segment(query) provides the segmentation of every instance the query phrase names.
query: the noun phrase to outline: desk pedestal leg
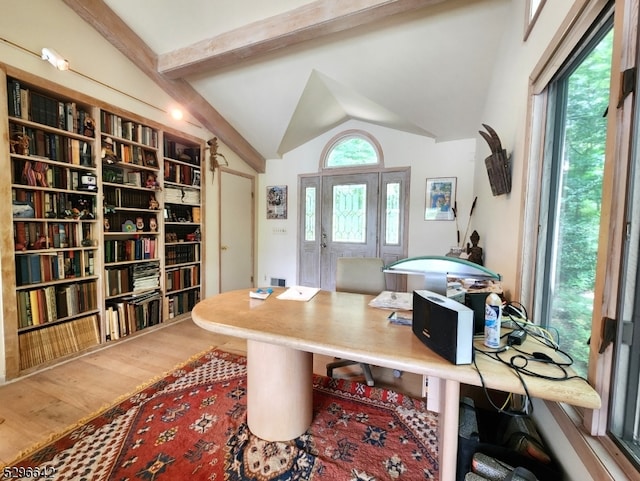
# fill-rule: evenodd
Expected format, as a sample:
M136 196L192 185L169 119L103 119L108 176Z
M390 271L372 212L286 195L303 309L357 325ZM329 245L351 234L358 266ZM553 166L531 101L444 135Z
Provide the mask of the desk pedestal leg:
M285 441L293 439L303 434L311 424L313 409L312 353L256 341L247 340L247 407L248 425L253 434L268 441Z
M429 377L428 382L428 409L439 413L439 472L441 481L455 481L456 477L457 454L458 444L460 388L459 382L452 380L446 380L433 377Z

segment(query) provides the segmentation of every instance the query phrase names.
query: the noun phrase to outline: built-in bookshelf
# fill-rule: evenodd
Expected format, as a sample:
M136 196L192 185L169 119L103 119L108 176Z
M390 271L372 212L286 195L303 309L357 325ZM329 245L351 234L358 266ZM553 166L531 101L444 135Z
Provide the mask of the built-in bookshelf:
M9 77L7 85L11 202L13 236L15 300L17 311L17 332L20 370L26 370L39 364L100 344L97 260L100 252L97 171L94 155L96 136L94 119L95 108Z
M0 210L0 220L12 226L14 236L2 238L2 328L6 377L11 379L105 343L112 342L189 312L201 296L202 233L201 158L204 141L179 132L35 76L10 68L0 68L1 90L6 88L7 105L0 108L0 139L9 161L7 175L0 177L0 197Z
M101 140L102 186L104 194L104 215L103 219L105 284L105 312L104 327L105 339L109 341L116 340L161 322L160 249L161 245L159 228L160 202L158 198L161 192L159 157L159 132L149 126L102 109L100 122L101 128Z
M163 160L164 195L165 275L164 279L165 291L165 314L169 319L189 312L200 299L201 291L202 228L201 221L202 198L201 193L201 145L184 137L165 134L163 141L164 162Z

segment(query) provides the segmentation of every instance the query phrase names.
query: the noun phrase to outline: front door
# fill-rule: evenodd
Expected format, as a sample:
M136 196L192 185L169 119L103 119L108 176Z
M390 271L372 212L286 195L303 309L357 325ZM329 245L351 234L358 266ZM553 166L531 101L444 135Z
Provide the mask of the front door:
M319 287L328 290L335 289L335 270L338 256L381 257L386 265L406 257L407 250L409 186L410 170L402 169L339 175L311 176L301 177L299 187L300 208L298 280L300 285ZM406 289L405 276L386 275L387 290L402 291Z
M321 288L331 290L335 289L335 268L338 257L374 257L378 255L377 248L378 222L379 222L378 207L379 173L325 176L322 181L320 243L320 254Z

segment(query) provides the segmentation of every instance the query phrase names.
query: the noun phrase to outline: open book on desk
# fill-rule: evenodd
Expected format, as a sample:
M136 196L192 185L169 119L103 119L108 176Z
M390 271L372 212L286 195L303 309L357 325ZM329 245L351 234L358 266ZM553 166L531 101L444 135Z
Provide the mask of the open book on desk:
M301 286L291 286L284 292L277 296L278 299L285 300L310 301L320 290L320 288L309 287Z
M370 301L369 306L378 308L387 309L410 311L413 309L413 293L403 292L382 291L377 297Z

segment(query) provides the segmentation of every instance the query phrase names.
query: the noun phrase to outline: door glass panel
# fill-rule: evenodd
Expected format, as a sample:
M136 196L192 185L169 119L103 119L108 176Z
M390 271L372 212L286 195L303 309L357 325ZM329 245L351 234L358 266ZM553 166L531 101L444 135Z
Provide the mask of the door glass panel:
M400 183L396 182L386 184L386 209L385 214L386 218L385 227L385 244L390 245L398 245L400 237Z
M367 188L366 184L334 185L333 192L333 209L332 238L333 242L362 243L366 242L366 210Z
M306 241L314 241L316 238L315 226L316 226L316 187L307 187L305 190L305 227L304 229Z

